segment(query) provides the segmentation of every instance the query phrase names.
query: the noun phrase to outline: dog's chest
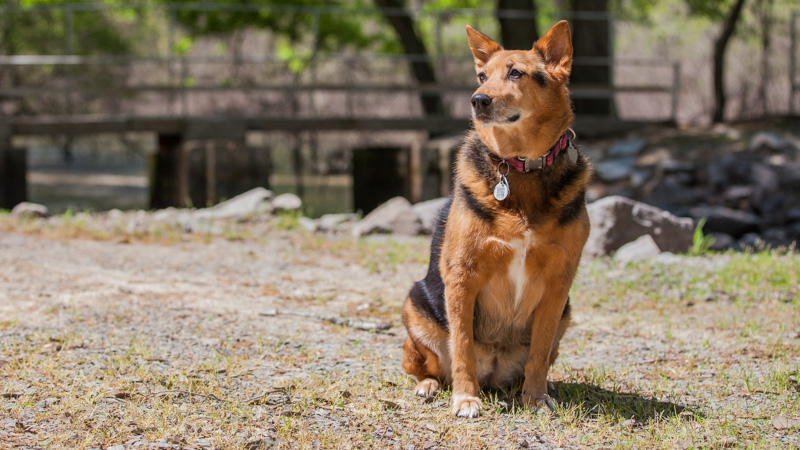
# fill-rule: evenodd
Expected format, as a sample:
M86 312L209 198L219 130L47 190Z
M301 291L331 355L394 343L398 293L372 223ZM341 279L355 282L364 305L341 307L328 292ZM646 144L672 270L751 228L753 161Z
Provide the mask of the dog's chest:
M527 233L519 238L507 240L494 239L499 246L497 250L504 254L503 263L498 265L494 274L479 295L476 320L476 332L484 342L509 343L514 342L523 344L530 339L530 328L533 311L541 299L544 291L544 280L535 273L536 243L535 235Z

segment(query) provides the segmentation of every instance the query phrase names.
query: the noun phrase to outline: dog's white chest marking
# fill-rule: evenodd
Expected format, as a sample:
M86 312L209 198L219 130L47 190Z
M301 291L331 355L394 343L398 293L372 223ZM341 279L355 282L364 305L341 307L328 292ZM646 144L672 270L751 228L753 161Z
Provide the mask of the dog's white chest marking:
M511 241L508 246L513 250L513 254L508 271L508 276L514 287L514 308L516 310L523 295L524 289L527 282L527 275L525 267L529 248L530 248L532 239L530 232L527 232L523 239L516 239Z

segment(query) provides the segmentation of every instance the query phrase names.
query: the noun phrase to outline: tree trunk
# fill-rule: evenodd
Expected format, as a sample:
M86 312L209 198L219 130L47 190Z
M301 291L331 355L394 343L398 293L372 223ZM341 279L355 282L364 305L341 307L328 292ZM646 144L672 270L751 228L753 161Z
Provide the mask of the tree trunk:
M436 84L436 78L435 72L430 60L426 47L416 32L410 12L406 14L383 14L386 19L396 32L405 54L413 58L410 65L413 74L420 84ZM420 99L426 116L445 116L445 109L441 97L438 93L420 93ZM401 9L405 7L404 0L374 0L378 7L384 9Z
M533 0L497 0L496 13L500 26L502 44L505 49L526 50L532 48L533 44L538 38L538 33L536 19L536 6ZM525 12L525 16L519 17L521 11Z
M611 60L613 56L610 29L610 22L611 18L608 14L608 0L573 0L569 3L571 11L579 13L571 18L571 23L574 61L570 78L570 84L575 91L582 87L596 89L607 92L607 96L600 98L579 98L574 100L574 107L577 115L613 116L615 113L613 92L611 90L613 82ZM587 59L599 59L609 59L608 63L597 63L597 61L583 62Z
M713 73L714 95L715 105L712 119L715 123L724 121L724 115L726 100L724 84L724 62L725 52L730 39L733 34L745 2L745 0L737 0L730 12L726 20L721 34L715 42L713 53Z

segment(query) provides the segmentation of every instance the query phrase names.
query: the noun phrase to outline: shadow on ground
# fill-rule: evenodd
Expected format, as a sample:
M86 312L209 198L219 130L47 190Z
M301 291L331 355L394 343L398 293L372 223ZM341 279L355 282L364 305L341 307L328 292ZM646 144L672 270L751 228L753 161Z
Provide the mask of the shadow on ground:
M687 420L693 420L701 416L698 412L686 406L659 400L633 393L619 392L607 389L588 383L555 382L548 394L555 399L561 410L570 411L577 411L582 418L592 419L602 416L616 418L620 420L632 419L639 423L662 420L672 417L683 417ZM510 391L486 391L501 403L501 411L511 413L514 409L526 407L521 403L520 386Z

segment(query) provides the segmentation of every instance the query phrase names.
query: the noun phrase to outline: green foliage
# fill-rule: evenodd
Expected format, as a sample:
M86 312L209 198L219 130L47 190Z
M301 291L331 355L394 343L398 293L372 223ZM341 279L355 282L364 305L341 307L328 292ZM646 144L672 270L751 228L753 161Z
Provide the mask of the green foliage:
M698 222L694 231L693 238L692 247L690 251L690 254L697 256L706 254L714 243L716 241L712 236L703 234L703 228L708 218L703 217Z

